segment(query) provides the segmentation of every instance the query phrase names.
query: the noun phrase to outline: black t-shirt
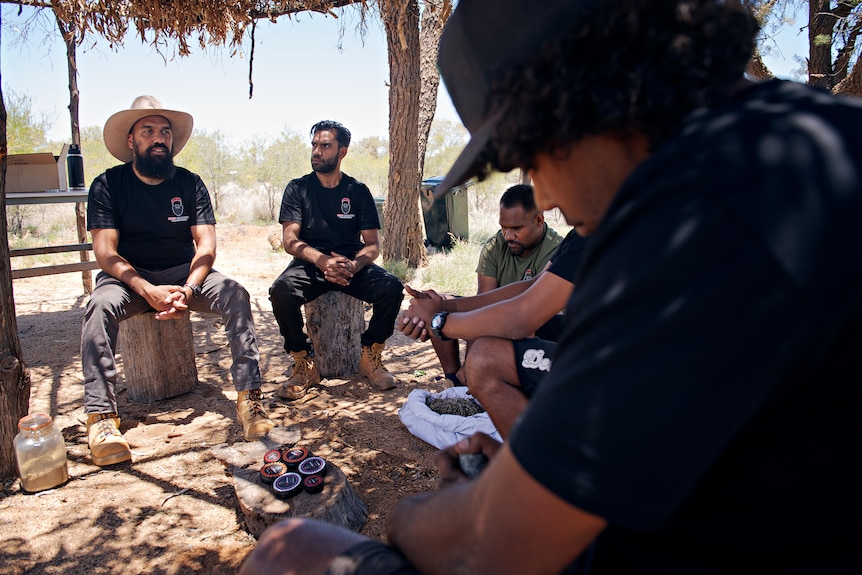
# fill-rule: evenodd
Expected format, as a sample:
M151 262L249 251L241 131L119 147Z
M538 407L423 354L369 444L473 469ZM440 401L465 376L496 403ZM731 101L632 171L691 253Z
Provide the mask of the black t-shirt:
M566 312L571 319L557 350L553 367L510 436L512 451L528 473L568 503L607 519L610 527L596 540L590 573L862 573L862 506L857 469L862 423L862 186L862 104L797 84L770 81L747 90L726 108L692 115L677 138L657 150L624 184L585 251L579 283Z
M330 189L321 186L315 172L288 182L284 192L279 215L279 222L293 222L301 224L299 238L326 255L335 252L351 259L364 245L361 239L361 230L380 229L379 219L372 195L366 185L343 173L339 185Z
M188 170L178 167L174 178L153 186L140 181L134 173L130 163L111 168L94 180L89 190L87 211L88 229L117 229L119 233L118 253L135 267L156 271L191 262L195 249L190 230L191 226L216 223L208 191L200 178Z
M576 279L580 264L581 259L587 240L579 235L572 228L551 257L551 264L547 271L571 283L576 285Z

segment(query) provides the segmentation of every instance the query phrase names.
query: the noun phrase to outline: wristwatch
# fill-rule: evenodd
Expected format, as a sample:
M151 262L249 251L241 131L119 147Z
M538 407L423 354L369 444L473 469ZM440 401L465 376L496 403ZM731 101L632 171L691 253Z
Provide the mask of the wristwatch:
M441 311L434 315L431 322L430 327L433 334L442 341L448 341L451 339L442 334L442 330L445 324L449 312Z
M202 289L200 285L194 284L186 284L182 287L184 288L189 287L192 291L193 297L198 297L202 294Z

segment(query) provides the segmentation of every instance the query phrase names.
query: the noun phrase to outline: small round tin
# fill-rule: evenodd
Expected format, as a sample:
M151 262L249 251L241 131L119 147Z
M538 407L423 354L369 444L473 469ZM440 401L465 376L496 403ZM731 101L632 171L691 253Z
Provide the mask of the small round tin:
M297 469L298 465L310 455L309 450L303 447L296 447L282 451L281 457L282 461L286 463L289 469L293 470Z
M299 464L298 469L299 473L304 476L317 475L325 475L326 462L322 457L313 456L304 460Z
M298 473L292 472L288 472L276 478L272 485L272 490L276 496L282 499L288 499L303 490L302 478Z
M303 478L303 486L306 492L311 494L318 493L322 491L324 486L324 478L320 475L311 475Z
M266 452L264 456L264 463L273 463L278 462L282 460L282 454L281 450L277 449L273 449Z
M260 470L260 477L264 484L272 484L275 479L288 471L287 466L281 462L273 462L271 463L265 463Z

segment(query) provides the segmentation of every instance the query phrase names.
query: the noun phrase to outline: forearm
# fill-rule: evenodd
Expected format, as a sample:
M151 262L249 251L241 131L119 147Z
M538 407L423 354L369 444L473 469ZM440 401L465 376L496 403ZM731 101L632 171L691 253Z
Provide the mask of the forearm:
M190 270L187 279L185 283L189 285L202 285L204 280L212 269L214 263L215 257L214 251L198 249L195 254L190 265Z
M469 483L462 483L443 490L402 499L390 513L387 526L387 535L390 543L398 547L418 570L427 574L444 574L473 571L463 569L471 558L471 545L468 535L472 526L468 524L471 513L467 511L470 505Z
M472 296L448 299L443 302L443 311L454 312L468 312L503 301L508 300L526 291L531 284L532 280L525 280L512 283L478 295Z
M376 260L379 255L379 247L376 245L365 245L356 255L354 259L355 265L355 273L372 263Z
M297 238L290 240L285 239L284 243L285 251L289 254L298 259L309 262L320 268L322 264L319 262L329 257L307 243Z
M138 274L137 270L124 258L114 251L113 253L104 254L96 253L96 259L102 271L122 282L131 290L137 294L146 298L146 290L151 284Z
M526 338L534 334L536 330L553 317L556 312L544 311L539 308L531 308L525 305L519 305L514 299L502 302L472 311L459 313L450 313L445 324L444 334L448 337L471 341L483 336L489 336L513 340Z

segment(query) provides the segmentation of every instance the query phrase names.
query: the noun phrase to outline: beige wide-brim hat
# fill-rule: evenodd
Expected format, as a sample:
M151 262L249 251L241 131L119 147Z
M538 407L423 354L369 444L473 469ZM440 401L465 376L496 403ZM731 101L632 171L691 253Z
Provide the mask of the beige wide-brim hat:
M103 136L105 144L109 152L116 158L125 163L132 161L133 153L128 144L128 136L133 125L142 118L153 115L164 117L170 122L173 136L173 156L178 155L190 138L193 128L193 117L185 112L165 109L160 100L152 96L144 95L136 98L129 109L115 113L108 119L104 127Z

